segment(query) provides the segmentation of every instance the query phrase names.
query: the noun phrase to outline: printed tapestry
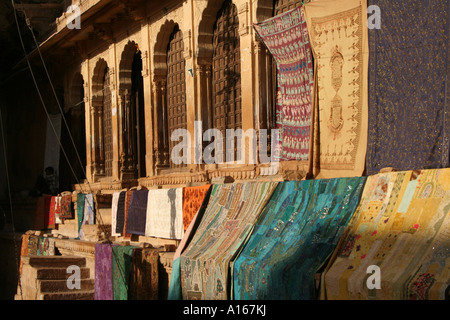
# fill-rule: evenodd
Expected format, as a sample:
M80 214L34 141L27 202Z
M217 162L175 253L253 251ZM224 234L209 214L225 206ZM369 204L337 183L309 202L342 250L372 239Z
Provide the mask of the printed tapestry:
M375 175L368 177L360 205L348 227L346 232L328 265L322 278L323 288L322 298L343 300L368 299L396 300L411 299L444 299L445 291L450 284L448 253L450 249L449 233L450 213L450 169L435 169L433 170L394 172ZM376 279L371 279L368 286L368 277L372 274L367 271L370 266L379 267L379 288L372 286L376 284Z
M241 183L218 185L214 185L208 206L200 224L191 242L180 257L182 298L186 300L196 300L200 299L215 300L223 300L230 297L230 292L228 287L230 262L245 240L250 233L256 221L276 187L277 182L254 183Z
M315 280L316 274L333 252L346 226L356 209L365 181L364 177L315 180L280 182L277 188L265 208L245 246L232 265L233 275L233 287L234 299L239 300L278 300L311 300L317 298L317 290Z
M367 6L366 1L356 0L323 0L310 2L305 5L308 30L314 55L316 76L315 91L317 98L315 109L318 114L319 134L319 178L327 178L361 176L365 168L365 159L367 146L368 92L367 82L368 72L368 60L369 56L367 30Z
M254 25L256 31L259 37L266 46L277 63L278 96L276 110L277 126L280 130L281 148L280 160L309 160L311 131L312 93L314 81L312 55L303 7L299 7Z

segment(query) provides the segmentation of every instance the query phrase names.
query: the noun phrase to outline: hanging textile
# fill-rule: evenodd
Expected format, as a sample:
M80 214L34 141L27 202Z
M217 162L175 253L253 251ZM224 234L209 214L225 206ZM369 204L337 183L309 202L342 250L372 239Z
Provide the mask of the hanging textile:
M183 224L183 188L177 188L175 189L159 189L149 190L147 209L147 214L145 235L150 236L171 239L182 239L184 231Z
M126 226L126 233L131 234L141 235L145 235L146 217L147 210L148 190L137 190L132 193L129 208Z
M188 246L194 235L202 219L208 205L212 188L211 185L207 190L205 195L204 195L202 203L185 232L183 238L180 242L174 255L173 260L171 277L168 296L168 300L182 300L181 284L181 280L180 257L185 248Z
M117 234L121 234L123 233L124 223L125 207L125 203L126 191L121 191L123 192L120 192L117 204L116 224L116 229L115 229Z
M369 125L367 167L367 174L374 174L384 167L394 167L400 170L411 170L449 167L450 125L450 37L450 9L448 0L424 1L415 0L407 1L369 0L367 4L379 6L381 13L381 28L369 30L370 55L369 68ZM372 19L376 19L376 12L372 12Z
M360 205L346 231L345 235L336 249L322 277L322 298L343 300L368 299L396 300L411 299L444 299L446 289L450 284L449 272L450 262L447 258L450 247L450 214L448 209L450 205L450 169L430 170L385 173L368 177ZM368 266L379 266L381 283L380 289L367 287Z
M113 300L113 287L112 264L112 250L113 246L118 246L111 244L95 244L95 287L94 300Z
M28 255L33 256L33 255L37 255L37 253L39 242L39 236L34 235L30 235L28 241Z
M367 8L366 1L356 0L323 0L310 2L305 5L308 30L315 61L315 68L317 80L315 84L316 96L315 110L318 114L319 132L319 178L326 178L360 176L364 173L367 142L368 100L367 88L368 65Z
M277 126L281 131L281 160L309 160L311 131L312 92L314 81L312 55L303 7L298 7L284 13L257 24L254 24L254 28L262 41L266 46L277 63L278 96L276 109L277 117Z
M112 248L112 263L113 285L113 296L114 300L128 300L128 293L133 251L136 247L132 246L117 246Z
M111 218L111 235L114 236L119 236L120 234L116 232L117 224L118 204L120 193L121 192L114 192L112 198Z
M53 238L43 237L39 237L36 255L41 256L54 256L55 254L55 241Z
M125 238L131 239L131 234L126 231L127 229L128 217L131 200L132 196L135 191L134 190L130 190L126 192L125 193L124 208L123 231L122 229L123 237Z
M332 253L337 244L342 233L356 209L365 181L364 177L316 180L280 182L278 186L264 210L245 246L232 265L233 275L233 288L234 298L238 300L258 300L262 299L275 300L290 300L294 299L308 300L317 299L315 279L316 274Z
M55 224L61 224L62 222L60 215L61 217L61 196L56 196L55 199Z
M91 225L95 224L95 216L94 207L95 207L93 195L91 194L86 194L85 197L84 207L83 216L83 224Z
M81 193L77 193L77 212L78 232L78 238L81 239L83 238L83 232L81 227L84 219L85 199L85 194Z
M60 218L63 219L73 219L72 206L72 196L70 193L66 194L63 193L61 197L61 207Z
M158 264L159 262L159 250L155 248L137 248L133 250L130 276L129 295L129 300L158 300L159 288Z
M251 231L256 221L277 185L277 182L264 182L242 183L218 185L214 185L208 206L198 228L189 245L181 255L180 259L182 295L183 299L222 300L229 298L230 294L227 285L230 279L229 274L229 263Z
M54 197L50 196L44 196L44 204L43 202L44 208L43 206L44 214L44 229L54 229L55 227L55 222Z
M187 187L183 188L183 222L184 232L188 228L193 218L197 213L199 209L202 204L206 194L212 185L207 184L202 186L194 187Z

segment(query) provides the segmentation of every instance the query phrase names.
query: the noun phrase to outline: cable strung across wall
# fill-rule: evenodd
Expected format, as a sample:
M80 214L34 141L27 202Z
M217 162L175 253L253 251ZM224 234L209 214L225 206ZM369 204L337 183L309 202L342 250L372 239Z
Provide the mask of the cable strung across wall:
M70 129L65 118L55 90L47 69L38 43L35 36L30 22L25 11L23 11L27 25L30 30L43 65L54 95L66 128L69 133L70 139L77 155L78 160L86 178L86 174L79 154L76 148L74 140L70 132ZM19 22L17 16L17 11L15 5L14 0L11 0L13 8L16 25L20 41L25 57L30 72L40 100L48 119L50 120L50 116L38 85L27 54L20 29ZM86 193L83 188L71 164L54 126L51 120L50 124L60 147L65 157L71 171L80 188L82 193ZM109 234L106 229L103 219L99 210L95 210L93 203L90 203L88 198L88 204L92 209L98 218L101 229L104 230L105 235L107 238L107 242L112 248L112 242ZM125 272L119 262L117 264L119 267L119 272L122 279L124 279ZM86 179L88 185L89 193L93 193L88 179ZM113 249L112 251L113 258L118 262L118 258L115 254ZM16 255L16 262L18 266L20 264ZM19 283L20 283L20 273L17 274ZM124 281L126 287L128 288L126 281ZM11 206L11 215L13 215L12 208Z

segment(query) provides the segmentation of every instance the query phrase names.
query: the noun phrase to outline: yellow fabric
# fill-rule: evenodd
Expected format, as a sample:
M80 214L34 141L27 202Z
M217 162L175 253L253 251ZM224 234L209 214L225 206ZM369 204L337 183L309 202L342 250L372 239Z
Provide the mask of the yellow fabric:
M359 0L323 0L306 3L305 8L309 35L314 56L317 75L314 92L317 96L314 100L318 105L313 106L318 114L319 130L318 134L319 154L319 167L320 171L317 178L329 178L353 176L360 176L364 173L367 144L368 110L368 57L367 2Z
M429 170L385 173L368 177L359 206L322 276L321 299L339 300L372 299L392 300L415 299L444 299L446 289L449 284L450 264L448 253L450 246L450 183L450 169ZM380 268L381 289L369 289L366 281L369 276L367 268L374 265Z

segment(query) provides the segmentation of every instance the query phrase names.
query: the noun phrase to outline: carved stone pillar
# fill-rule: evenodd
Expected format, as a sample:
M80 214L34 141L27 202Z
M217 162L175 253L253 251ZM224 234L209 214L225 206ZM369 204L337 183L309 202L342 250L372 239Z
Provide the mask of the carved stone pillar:
M155 103L154 116L154 138L154 162L157 169L165 168L169 166L169 152L168 147L166 103L166 80L164 76L155 76L153 88L154 99Z
M133 125L132 119L131 100L131 96L129 91L126 89L120 93L119 98L119 105L121 109L121 143L122 145L120 149L121 150L119 160L121 180L126 180L135 178L135 169L133 155L133 139L132 135Z
M102 135L103 126L102 121L102 104L96 101L91 101L91 129L92 135L91 139L92 143L91 158L91 165L92 171L94 178L104 175L104 159Z

